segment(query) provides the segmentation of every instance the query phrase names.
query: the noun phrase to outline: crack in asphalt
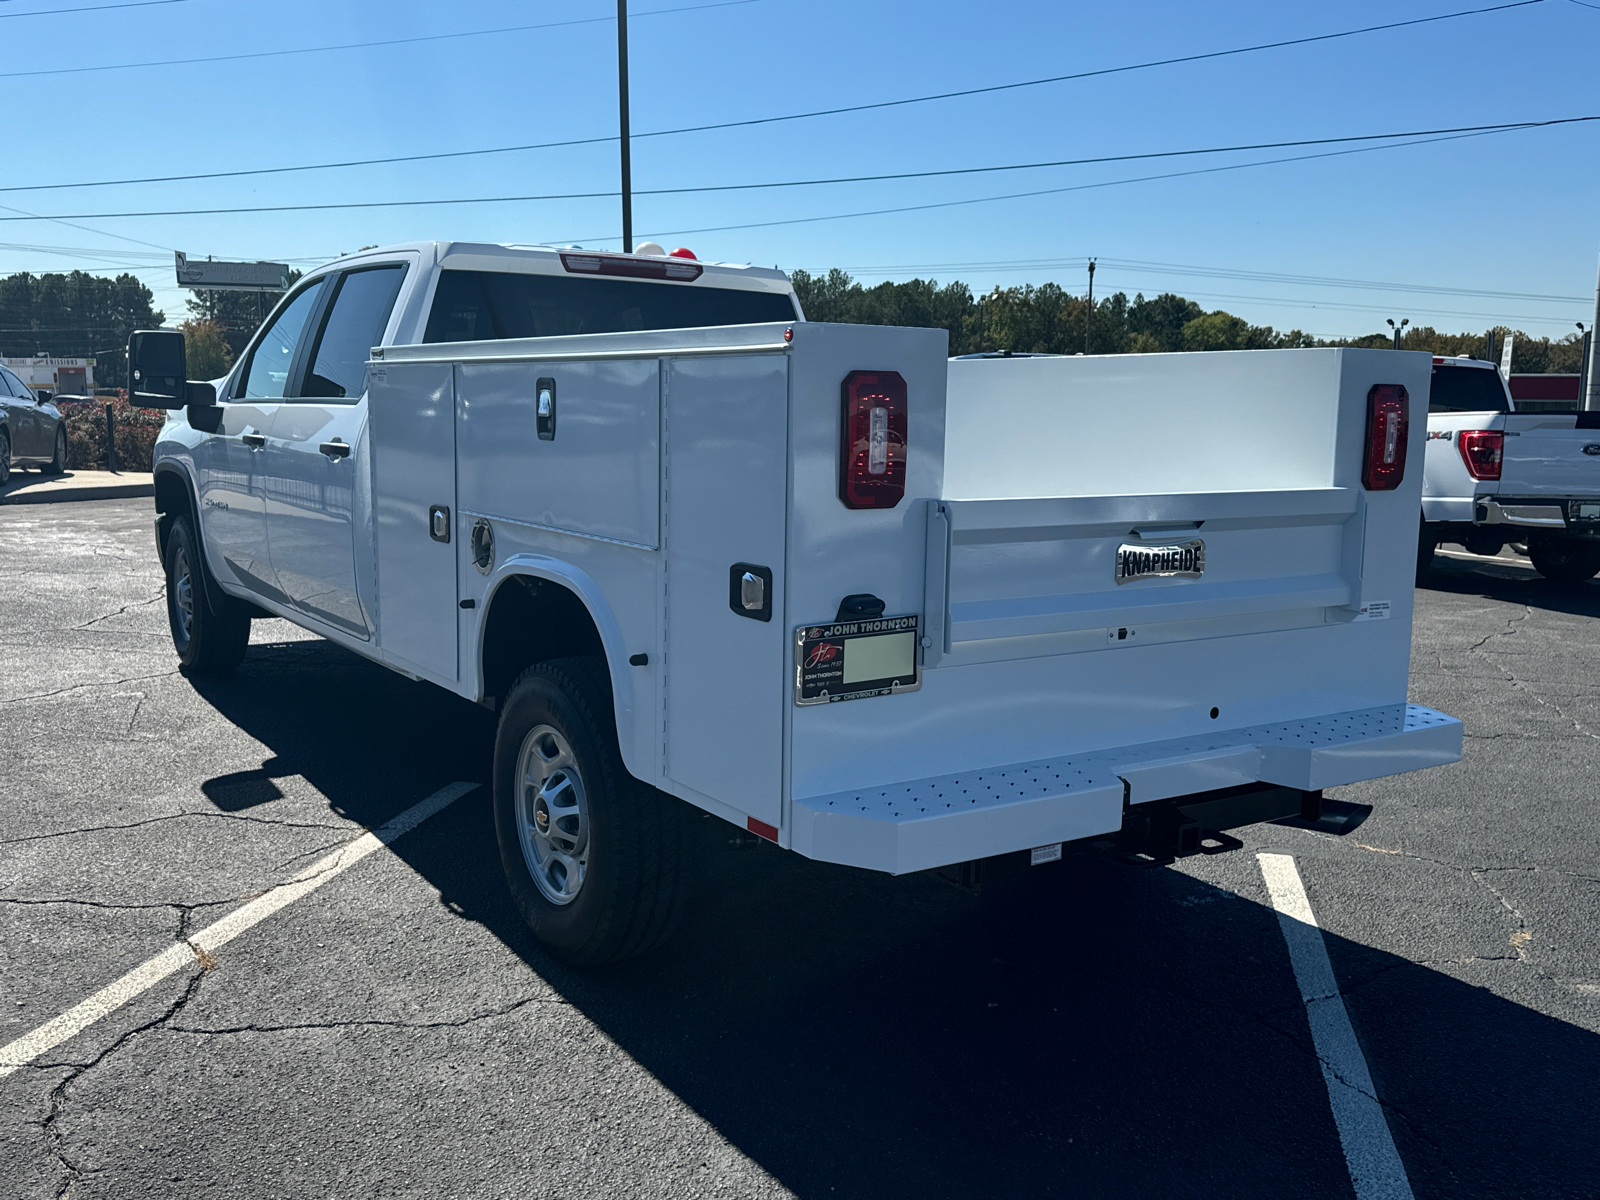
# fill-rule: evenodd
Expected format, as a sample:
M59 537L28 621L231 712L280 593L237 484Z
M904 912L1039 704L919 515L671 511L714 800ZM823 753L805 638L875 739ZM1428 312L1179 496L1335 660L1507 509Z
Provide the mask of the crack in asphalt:
M209 1037L233 1036L254 1033L273 1033L372 1027L376 1028L421 1029L459 1028L513 1014L529 1006L546 1006L558 1008L575 1008L573 1002L559 997L535 996L523 998L503 1007L471 1014L455 1019L431 1021L409 1021L391 1018L375 1018L313 1021L279 1024L262 1024L256 1023L219 1027L167 1025L162 1032Z
M159 1015L123 1033L95 1057L83 1063L33 1063L34 1069L47 1070L65 1067L72 1068L50 1091L50 1110L39 1126L48 1151L58 1164L60 1176L55 1192L55 1200L66 1200L84 1173L84 1168L68 1155L65 1134L59 1126L66 1109L68 1088L138 1035L163 1025L179 1013L194 996L208 969L204 956L196 949L197 968L189 977L181 994Z
M165 599L165 585L153 595L145 600L134 601L124 605L113 612L94 618L89 621L69 628L71 630L84 630L123 614L134 608L144 607Z
M287 828L344 830L358 837L365 827L327 822L297 822L236 813L197 811L167 814L124 824L104 825L35 834L0 840L0 846L103 832L127 830L167 821L189 819L214 819L245 822Z
M0 699L0 704L16 704L28 701L50 698L85 689L101 690L125 684L169 677L180 674L178 668L157 673L104 682L89 682L76 684L49 692Z

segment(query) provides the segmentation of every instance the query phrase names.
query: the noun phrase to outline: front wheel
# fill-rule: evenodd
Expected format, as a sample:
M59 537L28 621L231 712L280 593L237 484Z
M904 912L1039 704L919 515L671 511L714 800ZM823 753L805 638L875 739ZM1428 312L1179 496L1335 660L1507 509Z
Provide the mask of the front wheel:
M0 486L4 486L9 480L11 469L11 449L8 431L0 428Z
M53 459L41 470L48 475L59 475L64 473L67 460L67 437L65 428L58 425L55 435Z
M1543 538L1529 541L1528 552L1532 564L1545 578L1559 582L1580 582L1591 578L1600 572L1600 541L1565 538Z
M569 658L537 664L521 674L503 705L494 754L494 816L500 856L510 892L527 924L549 952L572 965L595 965L639 954L660 942L671 931L680 907L679 869L683 819L678 802L633 778L623 765L615 734L610 687L603 658Z
M213 613L207 602L200 573L203 569L199 548L187 514L175 519L168 538L166 570L167 607L171 634L183 671L194 674L224 674L233 670L243 658L248 645L251 620L228 608L222 617Z

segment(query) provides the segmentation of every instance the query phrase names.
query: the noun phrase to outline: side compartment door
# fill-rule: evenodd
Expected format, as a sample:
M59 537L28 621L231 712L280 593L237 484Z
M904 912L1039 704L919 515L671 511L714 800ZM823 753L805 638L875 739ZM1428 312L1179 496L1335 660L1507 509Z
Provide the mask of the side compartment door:
M776 827L781 823L783 724L793 685L784 678L787 621L783 602L787 488L788 358L785 354L684 359L669 362L664 373L666 534L665 773L669 778ZM766 616L743 609L742 596L733 585L735 564L747 565L758 579L770 572Z
M264 453L270 428L283 398L292 391L292 376L308 324L318 304L324 280L318 279L290 296L256 341L232 386L232 396L223 400L206 437L194 448L204 539L212 570L223 580L234 582L280 604L291 603L282 590L271 567L266 518Z
M454 366L447 363L392 364L372 368L369 381L369 442L372 455L377 587L377 640L385 659L444 683L458 680L458 619L455 539L471 527L457 518ZM441 530L433 527L429 512L437 507L448 511Z

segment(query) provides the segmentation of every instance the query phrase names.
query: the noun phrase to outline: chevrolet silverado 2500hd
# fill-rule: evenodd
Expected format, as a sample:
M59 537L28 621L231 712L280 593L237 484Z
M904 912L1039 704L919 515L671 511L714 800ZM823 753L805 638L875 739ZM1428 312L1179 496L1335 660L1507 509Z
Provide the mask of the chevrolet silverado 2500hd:
M1362 349L948 361L943 330L807 324L782 273L671 257L432 242L366 253L315 270L286 295L227 378L187 385L178 335L140 332L130 346L130 385L141 402L173 409L155 449L157 531L175 648L186 671L228 670L244 655L252 616L282 616L361 655L498 711L492 792L501 862L522 914L551 951L578 963L608 960L650 946L669 924L682 872L681 815L692 805L804 856L897 874L994 860L1044 862L1091 844L1142 848L1161 858L1194 851L1206 831L1317 813L1323 788L1457 760L1461 724L1406 700L1414 563L1428 357Z
M1600 572L1600 412L1518 414L1500 373L1493 363L1462 358L1434 358L1430 393L1418 573L1426 573L1439 543L1459 543L1474 553L1495 555L1509 542L1525 542L1532 565L1545 577L1560 581L1582 581Z

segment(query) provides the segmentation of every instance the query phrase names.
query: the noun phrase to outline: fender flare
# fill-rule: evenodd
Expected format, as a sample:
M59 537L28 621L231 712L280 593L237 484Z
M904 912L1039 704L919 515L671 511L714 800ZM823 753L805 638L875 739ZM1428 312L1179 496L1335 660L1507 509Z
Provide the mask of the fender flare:
M597 583L582 569L564 560L537 553L525 552L508 556L491 574L482 604L485 612L491 611L501 586L515 576L531 576L557 583L571 591L585 608L600 637L612 686L614 711L619 743L625 762L632 768L632 734L640 698L635 695L633 674L628 670L628 655L619 622ZM484 697L484 658L487 621L480 621L476 632L472 682L476 697Z

